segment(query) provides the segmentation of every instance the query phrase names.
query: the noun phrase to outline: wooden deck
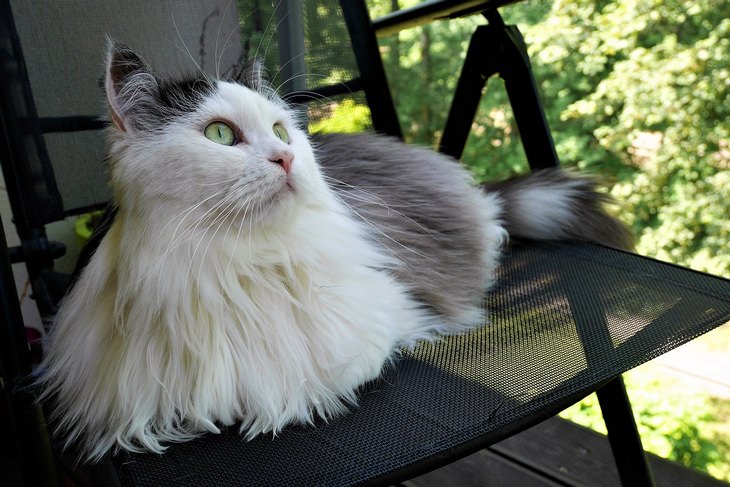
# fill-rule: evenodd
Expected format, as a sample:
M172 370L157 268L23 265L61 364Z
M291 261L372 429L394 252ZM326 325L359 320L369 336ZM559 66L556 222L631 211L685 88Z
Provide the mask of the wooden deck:
M434 487L455 486L464 487L515 486L519 487L598 486L621 486L607 438L588 429L556 417L548 420L522 433L452 464L403 483L404 487ZM657 487L726 487L730 485L651 454L647 454Z

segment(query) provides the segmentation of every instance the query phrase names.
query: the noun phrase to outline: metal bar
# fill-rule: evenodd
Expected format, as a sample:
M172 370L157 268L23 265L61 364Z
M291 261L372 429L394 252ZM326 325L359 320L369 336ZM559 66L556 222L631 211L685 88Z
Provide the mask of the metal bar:
M0 361L2 374L0 384L2 396L0 407L0 423L3 433L0 437L0 442L5 443L1 449L6 453L0 461L8 463L1 469L13 479L4 479L15 485L57 485L58 481L49 439L41 407L35 401L26 381L30 375L31 367L24 327L8 253L3 226L0 220Z
M51 117L43 117L39 118L40 128L43 133L75 132L93 130L100 130L105 128L110 124L106 121L101 119L97 116L81 116Z
M454 18L489 9L494 9L508 4L515 3L521 0L428 0L410 8L400 10L374 20L373 24L378 37L383 37L394 34L402 30L430 23L436 20Z
M645 454L634 418L627 393L621 375L607 384L596 392L608 433L609 440L623 487L649 487L655 485L651 471Z
M489 26L479 26L472 36L452 102L438 150L457 159L461 157L465 145L482 95L482 91L489 76L496 73L498 69L497 60L500 56L491 56L486 53L486 49L494 48L497 41L493 28Z
M402 133L395 108L387 81L372 23L364 0L340 0L342 11L346 22L364 89L367 102L370 108L374 129L378 132L402 138Z
M503 62L500 68L500 76L505 82L505 86L522 141L522 145L532 170L559 166L559 159L532 71L524 40L517 26L505 26L497 11L491 11L486 14L491 26L499 29L502 34L500 41L503 51Z
M538 169L559 166L559 161L552 136L546 119L522 36L516 26L505 26L497 10L491 10L485 13L490 25L478 27L472 37L439 147L439 151L457 158L461 157L481 96L481 92L488 78L497 73L504 79L506 89L522 141L522 145L531 169Z
M301 92L295 92L288 94L283 97L287 102L300 104L309 102L311 100L326 99L330 97L345 94L351 94L360 91L364 89L363 82L359 77L351 80L346 81L332 85L323 86Z
M279 55L279 61L281 68L280 74L283 80L281 87L284 94L307 89L307 85L305 77L306 72L304 38L304 24L302 6L302 2L298 0L284 0L277 3L276 8Z
M284 0L276 3L276 14L278 21L278 28L277 26L279 55L280 75L282 80L281 91L284 95L295 92L300 92L307 89L305 54L305 41L303 9L301 0ZM301 117L305 117L307 113L306 106L299 106L295 108Z
M31 228L37 228L48 222L62 219L63 204L54 176L41 131L21 47L20 39L17 33L9 0L0 0L0 92L0 156L9 198L13 212L16 228L22 239L26 238Z

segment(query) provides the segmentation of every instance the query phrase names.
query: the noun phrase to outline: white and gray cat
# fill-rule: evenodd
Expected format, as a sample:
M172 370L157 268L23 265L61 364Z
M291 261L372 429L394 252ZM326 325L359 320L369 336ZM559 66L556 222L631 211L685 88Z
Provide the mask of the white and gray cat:
M186 440L237 422L246 438L341 413L356 402L358 386L377 377L402 348L444 334L460 333L485 322L480 304L484 293L493 283L495 268L509 235L538 239L582 239L622 247L631 245L628 231L602 209L604 201L591 180L558 170L543 171L482 189L454 159L375 134L307 136L285 104L262 79L254 62L234 81L216 81L203 77L179 81L159 78L131 49L115 43L110 47L105 83L112 124L109 130L111 174L117 217L59 310L38 375L44 398L52 399L56 432L80 446L82 457L93 461L113 449L163 451L165 442Z

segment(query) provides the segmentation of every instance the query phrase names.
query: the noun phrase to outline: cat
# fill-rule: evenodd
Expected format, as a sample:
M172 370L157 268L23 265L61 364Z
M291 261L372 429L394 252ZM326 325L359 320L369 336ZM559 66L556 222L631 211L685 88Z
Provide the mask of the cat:
M403 347L468 330L486 322L480 301L493 282L501 253L510 236L547 240L579 239L620 247L630 247L629 231L603 209L605 200L591 179L556 168L480 188L456 160L376 134L307 136L289 107L263 79L259 63L249 63L236 80L213 80L204 76L175 80L158 77L141 56L122 44L110 42L104 85L110 114L109 159L116 218L61 305L48 339L45 357L36 374L42 400L52 402L52 424L67 447L75 444L82 458L91 462L117 450L163 452L168 442L184 441L238 423L245 438L281 431L286 425L337 416L356 403L358 387L377 377Z

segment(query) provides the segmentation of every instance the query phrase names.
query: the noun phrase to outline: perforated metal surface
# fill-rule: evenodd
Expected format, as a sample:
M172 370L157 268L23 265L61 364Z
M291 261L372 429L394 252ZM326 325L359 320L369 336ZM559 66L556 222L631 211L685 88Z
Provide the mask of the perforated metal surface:
M488 445L551 415L584 396L617 375L730 320L730 282L622 252L589 245L517 243L504 259L498 287L485 298L493 322L465 336L449 337L407 353L377 381L364 387L358 409L327 424L287 428L278 438L261 437L246 443L233 428L217 436L209 435L192 442L171 446L165 455L118 455L113 461L125 485L350 485L385 479L392 481L404 475Z

